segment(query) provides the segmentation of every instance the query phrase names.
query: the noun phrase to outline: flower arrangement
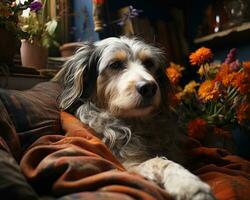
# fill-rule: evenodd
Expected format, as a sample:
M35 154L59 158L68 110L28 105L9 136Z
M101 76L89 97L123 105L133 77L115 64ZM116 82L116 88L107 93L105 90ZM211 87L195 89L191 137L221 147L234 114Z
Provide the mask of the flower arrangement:
M242 62L236 58L237 49L232 49L228 54L224 62L217 64L212 62L213 56L211 49L203 47L190 54L189 59L192 66L197 67L197 72L199 77L199 81L191 81L183 87L180 86L179 81L182 76L183 67L179 65L172 63L166 69L166 74L170 80L173 86L174 96L172 103L172 108L180 117L180 123L187 132L188 135L200 141L210 134L221 135L224 137L230 137L231 133L236 126L249 132L250 128L250 62Z
M24 10L28 8L30 4L33 0L24 1L22 5L19 1L7 0L2 0L0 3L0 27L5 29L14 35L15 35L18 37L23 37L23 33L21 29L18 26L18 15Z
M23 13L19 18L19 27L21 27L22 31L26 33L27 37L25 38L32 44L34 44L48 48L52 45L58 46L58 44L55 40L55 33L57 26L58 23L56 18L52 19L49 19L45 14L47 0L44 0L43 3L39 0L35 0L30 3L29 6Z

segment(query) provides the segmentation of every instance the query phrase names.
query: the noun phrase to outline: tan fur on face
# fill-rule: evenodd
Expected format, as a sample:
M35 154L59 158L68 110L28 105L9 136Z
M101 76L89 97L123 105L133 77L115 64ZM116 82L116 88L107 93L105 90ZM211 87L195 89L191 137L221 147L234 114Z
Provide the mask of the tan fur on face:
M138 56L137 54L138 57L142 62L147 60L150 59L150 54L149 50L141 50L143 51L139 51Z
M127 58L127 53L125 51L121 50L117 51L114 53L114 60L116 60L125 61Z

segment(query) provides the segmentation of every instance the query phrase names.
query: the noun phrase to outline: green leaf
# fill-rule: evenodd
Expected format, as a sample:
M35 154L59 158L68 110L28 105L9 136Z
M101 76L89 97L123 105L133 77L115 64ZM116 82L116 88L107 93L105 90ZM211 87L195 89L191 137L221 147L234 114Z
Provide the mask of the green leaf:
M58 23L55 19L52 19L52 20L46 23L46 31L47 31L49 35L53 36L54 32L55 33Z

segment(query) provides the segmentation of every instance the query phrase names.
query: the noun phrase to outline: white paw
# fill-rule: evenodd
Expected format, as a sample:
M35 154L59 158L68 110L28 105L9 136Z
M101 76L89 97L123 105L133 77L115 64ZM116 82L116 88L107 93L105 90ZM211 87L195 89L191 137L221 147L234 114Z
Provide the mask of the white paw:
M168 180L168 183L165 183L164 185L166 189L170 194L172 196L177 200L215 200L215 198L212 193L209 185L201 181L196 177L195 176L187 177L184 176L183 178L179 177L177 177L181 179L177 180L176 178L171 179L173 180Z

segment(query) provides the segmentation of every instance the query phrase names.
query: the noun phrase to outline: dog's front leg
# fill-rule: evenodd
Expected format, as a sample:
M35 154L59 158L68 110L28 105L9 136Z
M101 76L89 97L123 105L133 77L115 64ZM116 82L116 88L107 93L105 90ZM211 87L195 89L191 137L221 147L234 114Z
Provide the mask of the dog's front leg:
M213 200L215 199L211 192L210 186L203 182L196 176L190 172L180 165L162 157L156 157L146 161L135 167L134 170L148 179L155 182L165 188L175 199L180 200Z

